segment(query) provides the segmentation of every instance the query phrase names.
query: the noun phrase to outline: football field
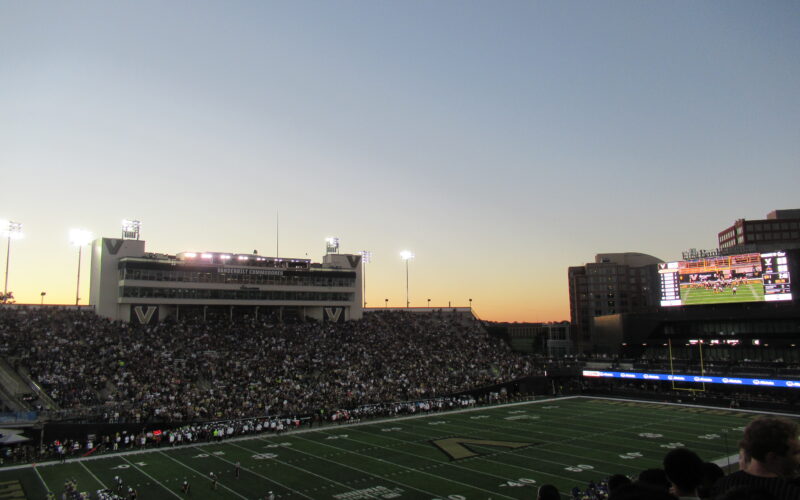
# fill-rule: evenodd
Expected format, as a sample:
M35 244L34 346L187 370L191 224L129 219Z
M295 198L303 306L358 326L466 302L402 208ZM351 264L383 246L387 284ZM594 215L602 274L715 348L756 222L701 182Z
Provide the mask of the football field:
M684 305L697 304L730 303L743 302L764 301L764 286L760 283L750 283L739 286L735 295L730 287L724 288L722 292L716 293L712 290L703 288L692 288L685 286L680 286L680 291L681 299Z
M105 487L114 489L116 475L139 492L138 499L263 499L270 490L280 499L446 499L453 500L534 498L537 485L554 483L565 498L573 486L585 487L587 483L617 473L634 475L646 468L660 467L664 454L673 447L686 446L696 451L705 461L724 460L736 453L742 429L756 414L741 411L582 397L571 397L442 413L293 431L280 436L264 435L208 444L127 452L12 469L0 468L0 498L44 499L48 490L60 497L66 479L76 480L80 491L94 492ZM192 487L187 495L180 490L184 480ZM214 472L219 479L215 489L208 473ZM235 462L240 462L239 478L235 473Z

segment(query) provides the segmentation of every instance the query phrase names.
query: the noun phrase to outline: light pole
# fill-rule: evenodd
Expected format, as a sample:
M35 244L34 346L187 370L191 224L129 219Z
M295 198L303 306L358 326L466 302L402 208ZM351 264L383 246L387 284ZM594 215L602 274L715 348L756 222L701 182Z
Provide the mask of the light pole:
M387 297L385 300L385 308L388 308L388 303L389 299Z
M72 244L78 247L78 262L77 273L76 296L76 306L78 306L80 298L79 296L80 292L80 273L81 265L82 247L88 244L92 238L92 234L88 231L80 229L72 229L70 232L70 240Z
M121 224L122 226L122 239L129 239L138 240L140 236L141 221L137 220L127 219L123 219Z
M429 297L427 300L428 308L430 308L430 304L431 300Z
M366 274L365 272L366 268L365 264L370 263L371 259L372 251L363 250L358 252L362 257L362 285L363 305L364 309L367 305L366 296Z
M470 310L472 310L472 300L474 299L470 298L469 297Z
M405 250L400 253L401 258L405 261L406 273L406 307L408 308L410 307L409 290L409 278L408 261L416 256L411 251Z
M0 221L0 231L7 236L7 251L5 272L4 289L3 295L5 296L8 291L8 277L10 257L10 245L12 239L19 239L23 237L22 228L22 223L10 221Z

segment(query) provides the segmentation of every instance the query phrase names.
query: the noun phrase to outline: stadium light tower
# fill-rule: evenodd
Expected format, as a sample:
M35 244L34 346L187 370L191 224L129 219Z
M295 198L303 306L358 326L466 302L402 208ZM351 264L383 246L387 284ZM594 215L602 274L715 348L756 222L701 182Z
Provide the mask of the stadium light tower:
M69 234L71 243L78 247L78 261L77 274L76 297L76 306L79 305L80 275L81 263L82 247L88 244L92 239L92 234L88 231L80 229L72 229Z
M327 237L326 240L326 254L335 254L339 253L339 237Z
M362 257L362 285L363 305L364 309L367 305L366 296L366 279L365 272L366 268L365 264L370 263L371 259L372 251L363 250L358 252Z
M401 258L405 261L406 273L406 308L410 307L409 290L409 280L408 261L416 256L411 251L405 250L400 253Z
M3 220L0 223L0 232L7 237L7 249L5 273L4 288L3 296L5 296L8 291L8 279L10 256L10 247L12 239L20 239L24 236L22 232L22 223Z
M139 240L140 232L141 222L137 220L123 219L122 222L122 239L128 239Z

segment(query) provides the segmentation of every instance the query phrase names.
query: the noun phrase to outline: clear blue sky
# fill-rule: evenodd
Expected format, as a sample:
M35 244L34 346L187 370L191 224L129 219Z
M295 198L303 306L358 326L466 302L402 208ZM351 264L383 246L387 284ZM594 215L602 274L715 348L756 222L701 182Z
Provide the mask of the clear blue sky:
M682 249L716 247L716 233L738 218L763 218L771 209L800 207L800 2L645 2L476 2L472 1L212 2L0 2L0 218L24 222L26 238L12 244L9 285L21 302L38 302L42 290L53 303L74 301L76 252L66 240L69 228L80 225L101 236L117 236L120 218L140 218L149 251L207 250L275 253L275 213L280 211L280 254L320 260L326 235L341 237L343 251L372 250L367 287L369 305L405 303L405 274L399 251L409 247L418 256L411 264L411 305L442 304L466 305L471 297L479 315L488 319L529 321L568 319L567 266L588 263L598 252L641 251L667 260L679 258Z

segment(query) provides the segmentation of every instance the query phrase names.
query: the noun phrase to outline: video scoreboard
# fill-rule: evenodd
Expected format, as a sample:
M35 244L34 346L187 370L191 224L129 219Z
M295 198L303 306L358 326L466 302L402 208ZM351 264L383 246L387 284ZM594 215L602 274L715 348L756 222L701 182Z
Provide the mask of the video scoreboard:
M788 260L785 252L777 251L768 253L754 253L726 256L717 256L695 260L671 262L658 264L658 270L660 281L660 304L665 307L688 305L712 304L732 302L792 301L791 282Z

